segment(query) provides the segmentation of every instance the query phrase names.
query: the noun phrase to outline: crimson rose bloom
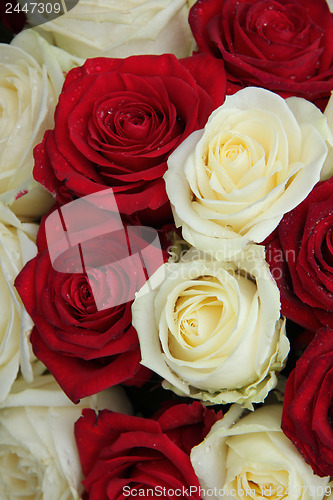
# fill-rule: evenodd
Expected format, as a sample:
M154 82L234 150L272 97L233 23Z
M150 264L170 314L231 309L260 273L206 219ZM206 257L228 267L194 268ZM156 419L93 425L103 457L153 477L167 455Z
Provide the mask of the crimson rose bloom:
M171 407L158 417L151 419L124 415L104 410L99 413L97 419L94 410L83 410L83 416L75 423L75 435L84 474L86 478L83 483L91 500L109 499L114 500L133 495L140 496L155 498L150 491L155 490L157 496L164 498L172 498L173 494L166 491L179 492L176 497L194 500L200 500L199 483L191 464L189 454L192 447L197 445L206 435L215 421L222 417L221 411L218 415L212 410L208 410L199 401L189 405L181 404ZM181 494L188 489L192 487L192 495ZM193 493L193 487L197 488Z
M315 331L322 326L333 327L333 178L323 182L319 182L305 200L294 209L284 216L276 230L266 241L266 258L280 291L282 314L305 328Z
M104 189L109 186L113 188L120 213L129 215L135 213L144 224L162 224L171 219L170 205L166 194L163 175L167 167L166 161L171 152L192 132L203 127L212 111L223 103L225 95L225 74L216 60L208 55L201 55L178 61L174 55L145 55L119 59L98 58L89 60L81 67L72 69L67 75L55 114L55 129L46 132L43 141L34 151L35 160L34 177L63 203L77 197L81 197Z
M333 417L333 330L321 328L296 364L288 379L285 391L282 420L282 430L295 445L316 474L320 476L326 476L333 475L333 429L332 425Z
M152 245L147 246L140 234L140 227L125 225L125 229L107 234L97 235L81 244L81 251L84 257L85 272L79 267L77 258L78 246L74 245L61 255L60 268L56 266L57 261L51 262L45 235L45 217L38 234L38 255L26 264L16 279L15 284L25 306L35 324L30 338L35 355L43 362L56 379L69 398L74 402L112 386L123 382L140 386L150 377L150 372L139 364L141 359L137 334L132 324L130 291L134 292L142 286L142 280L146 279L138 265L138 256L135 248L145 248L145 261L149 261L150 273L155 271L167 256ZM129 236L134 257L125 258L127 249L124 243ZM81 214L84 225L89 214ZM109 263L115 263L110 271ZM96 303L101 306L97 310Z
M224 60L229 82L234 82L239 87L251 85L263 87L279 93L284 97L296 95L312 100L324 97L328 98L333 87L333 19L325 0L198 0L190 11L189 22L200 52L210 52L216 57Z

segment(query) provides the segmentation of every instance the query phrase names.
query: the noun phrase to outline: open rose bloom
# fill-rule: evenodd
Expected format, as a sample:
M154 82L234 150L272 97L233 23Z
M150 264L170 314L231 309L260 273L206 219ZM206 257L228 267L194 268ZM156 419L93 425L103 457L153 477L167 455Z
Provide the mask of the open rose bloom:
M275 498L287 498L295 500L320 500L331 488L327 488L328 478L321 478L315 475L310 466L306 464L288 439L281 430L280 424L282 407L278 404L261 408L239 419L242 413L241 407L234 405L226 415L212 427L211 431L203 442L191 451L191 460L194 468L200 480L200 484L205 491L216 491L214 499L240 500L249 497L255 500ZM213 497L204 495L204 500Z
M272 90L286 97L292 95L301 96L325 106L333 85L333 47L332 43L333 29L333 20L326 0L291 0L287 2L283 0L198 0L190 11L189 22L200 52L208 52L223 60L227 71L230 89L235 90L247 86L254 85Z
M304 199L319 179L328 150L325 139L332 143L333 138L325 117L314 105L300 98L290 98L286 100L267 90L250 87L227 97L225 103L213 112L203 130L195 132L175 150L168 160L168 170L165 175L167 193L171 202L176 224L182 227L183 237L190 243L201 250L210 252L220 261L234 256L252 241L260 243L275 229L282 217Z
M225 74L220 71L218 62L210 56L200 55L180 60L170 54L159 55L134 56L123 59L105 58L88 59L82 67L73 69L67 76L55 113L55 127L44 134L43 142L34 149L35 160L34 177L62 203L112 187L116 196L119 211L124 214L137 216L143 223L159 225L171 221L170 207L163 179L167 166L166 162L169 155L189 134L203 126L213 109L223 102L225 89ZM206 77L206 70L217 75L213 80Z
M200 500L199 490L200 486L190 461L189 455L192 448L204 438L220 414L206 408L197 401L190 405L178 404L166 407L150 418L142 418L135 416L129 416L105 410L96 415L92 410L85 410L75 426L75 434L85 477L84 484L90 499L97 500L104 498L122 498L129 496L149 498L154 490L162 494L164 488L171 492L182 492L194 488L186 497L190 500Z
M215 403L239 402L252 409L252 402L261 402L277 383L276 372L281 370L289 349L288 341L285 335L284 322L280 317L280 306L278 289L272 280L263 256L262 247L253 247L236 262L225 263L206 259L202 256L192 258L187 254L182 262L166 264L156 272L138 294L132 307L133 323L138 333L143 364L165 378L164 385L179 394ZM164 278L161 283L161 272Z

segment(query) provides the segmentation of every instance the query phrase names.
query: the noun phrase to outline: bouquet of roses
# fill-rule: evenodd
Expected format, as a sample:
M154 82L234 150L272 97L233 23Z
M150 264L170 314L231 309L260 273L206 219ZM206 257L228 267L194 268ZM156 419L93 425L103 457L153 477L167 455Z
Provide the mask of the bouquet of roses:
M44 500L154 498L253 500L329 500L333 496L333 137L333 17L327 0L126 0L120 3L115 0L12 0L1 4L0 15L4 43L0 43L0 278L1 282L0 349L0 500L39 499Z

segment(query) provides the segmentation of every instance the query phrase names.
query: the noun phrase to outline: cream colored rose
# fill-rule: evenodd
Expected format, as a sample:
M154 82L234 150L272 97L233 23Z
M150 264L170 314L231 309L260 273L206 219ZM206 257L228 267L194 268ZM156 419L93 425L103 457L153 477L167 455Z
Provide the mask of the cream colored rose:
M297 500L321 500L329 489L327 486L329 478L322 478L315 475L310 467L282 431L280 426L282 410L282 405L265 406L244 417L237 421L243 411L238 405L233 405L227 414L213 426L203 442L191 450L191 461L203 491L202 499L245 500L278 500L282 499ZM209 495L210 491L214 491L215 495Z
M285 213L297 206L308 194L319 179L321 170L327 154L326 140L332 140L324 115L312 104L300 98L293 97L286 100L267 90L248 87L229 97L221 107L214 111L203 130L194 132L173 152L168 161L168 169L165 175L166 187L172 206L176 224L182 226L183 236L188 242L200 249L211 252L219 260L231 258L251 242L260 243L274 230Z
M38 29L47 35L50 42L78 56L86 58L99 56L118 57L126 57L136 54L155 54L172 53L179 57L190 56L195 44L187 19L189 10L186 0L79 0L78 4L64 15L41 25Z
M35 218L46 212L53 202L52 197L32 179L33 162L33 147L41 141L45 130L53 127L53 118L55 106L64 80L64 73L78 61L59 49L50 46L42 37L30 30L26 30L16 37L11 45L0 43L0 202L6 207L10 207L16 215L26 218Z
M13 387L13 392L0 407L0 496L1 500L17 500L22 499L47 500L67 500L78 499L83 489L81 483L83 476L74 436L74 422L80 418L83 408L89 407L97 410L105 408L124 413L130 413L130 406L123 392L117 387L91 397L82 399L79 405L74 405L65 395L51 375L43 375L36 379L33 385L27 385L22 381L16 382Z
M180 395L187 396L216 404L238 402L249 408L256 402L262 402L277 382L276 372L281 370L289 350L289 344L285 334L284 321L280 317L279 291L265 262L263 247L253 246L237 262L227 263L204 259L200 253L196 261L194 248L180 263L167 263L155 273L137 295L132 307L133 324L138 333L142 357L141 363L165 378L164 386Z
M36 255L36 246L34 241L38 226L31 224L21 224L19 228L4 225L0 223L0 403L6 398L18 373L19 367L27 380L32 381L34 369L39 370L40 364L31 363L36 359L33 355L30 346L29 337L33 324L25 310L14 286L14 280L24 264Z

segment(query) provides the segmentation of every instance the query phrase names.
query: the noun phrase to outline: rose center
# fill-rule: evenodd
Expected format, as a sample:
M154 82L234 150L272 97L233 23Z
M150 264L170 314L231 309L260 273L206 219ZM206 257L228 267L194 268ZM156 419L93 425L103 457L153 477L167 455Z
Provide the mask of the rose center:
M224 131L216 136L208 143L208 153L205 159L206 167L206 172L210 180L210 185L219 197L218 193L230 192L237 188L239 183L251 168L259 156L262 156L263 152L255 151L255 149L243 135L230 131Z
M137 111L130 111L126 112L120 111L116 115L114 119L118 121L118 125L122 130L125 136L134 140L141 140L147 137L149 133L151 126L151 120L150 116L144 114Z
M243 146L244 145L232 145L230 146L225 148L225 156L233 162L234 161L239 158L239 157L245 150Z
M257 29L261 34L266 35L269 27L270 32L272 30L278 31L282 37L287 35L289 33L295 31L295 27L291 21L285 15L280 12L277 12L273 10L269 10L271 11L266 11L263 15L259 20L257 25Z
M127 92L126 96L115 95L106 99L102 99L95 104L93 116L89 123L89 131L95 148L97 144L103 149L107 145L113 145L121 148L130 147L136 144L143 143L156 132L163 118L159 112L149 103L140 101L140 96Z
M80 317L84 315L92 313L96 311L96 306L94 298L88 281L86 275L72 275L71 279L65 282L63 286L62 293L63 298L72 309L76 317Z
M180 336L187 346L194 347L200 345L207 341L212 335L217 328L221 319L223 311L223 303L217 297L209 286L209 282L215 283L219 282L215 278L211 277L207 278L197 278L198 284L187 288L181 293L176 302L174 312L175 323L178 325L178 329Z
M81 300L84 302L90 302L92 295L91 290L87 283L81 287L80 292Z
M284 471L276 471L271 475L267 473L263 472L261 474L256 471L245 468L231 483L228 483L225 487L226 493L233 489L237 492L236 497L239 498L246 496L253 499L253 500L266 498L270 500L280 500L288 496L287 489L274 475L284 477L285 475Z

